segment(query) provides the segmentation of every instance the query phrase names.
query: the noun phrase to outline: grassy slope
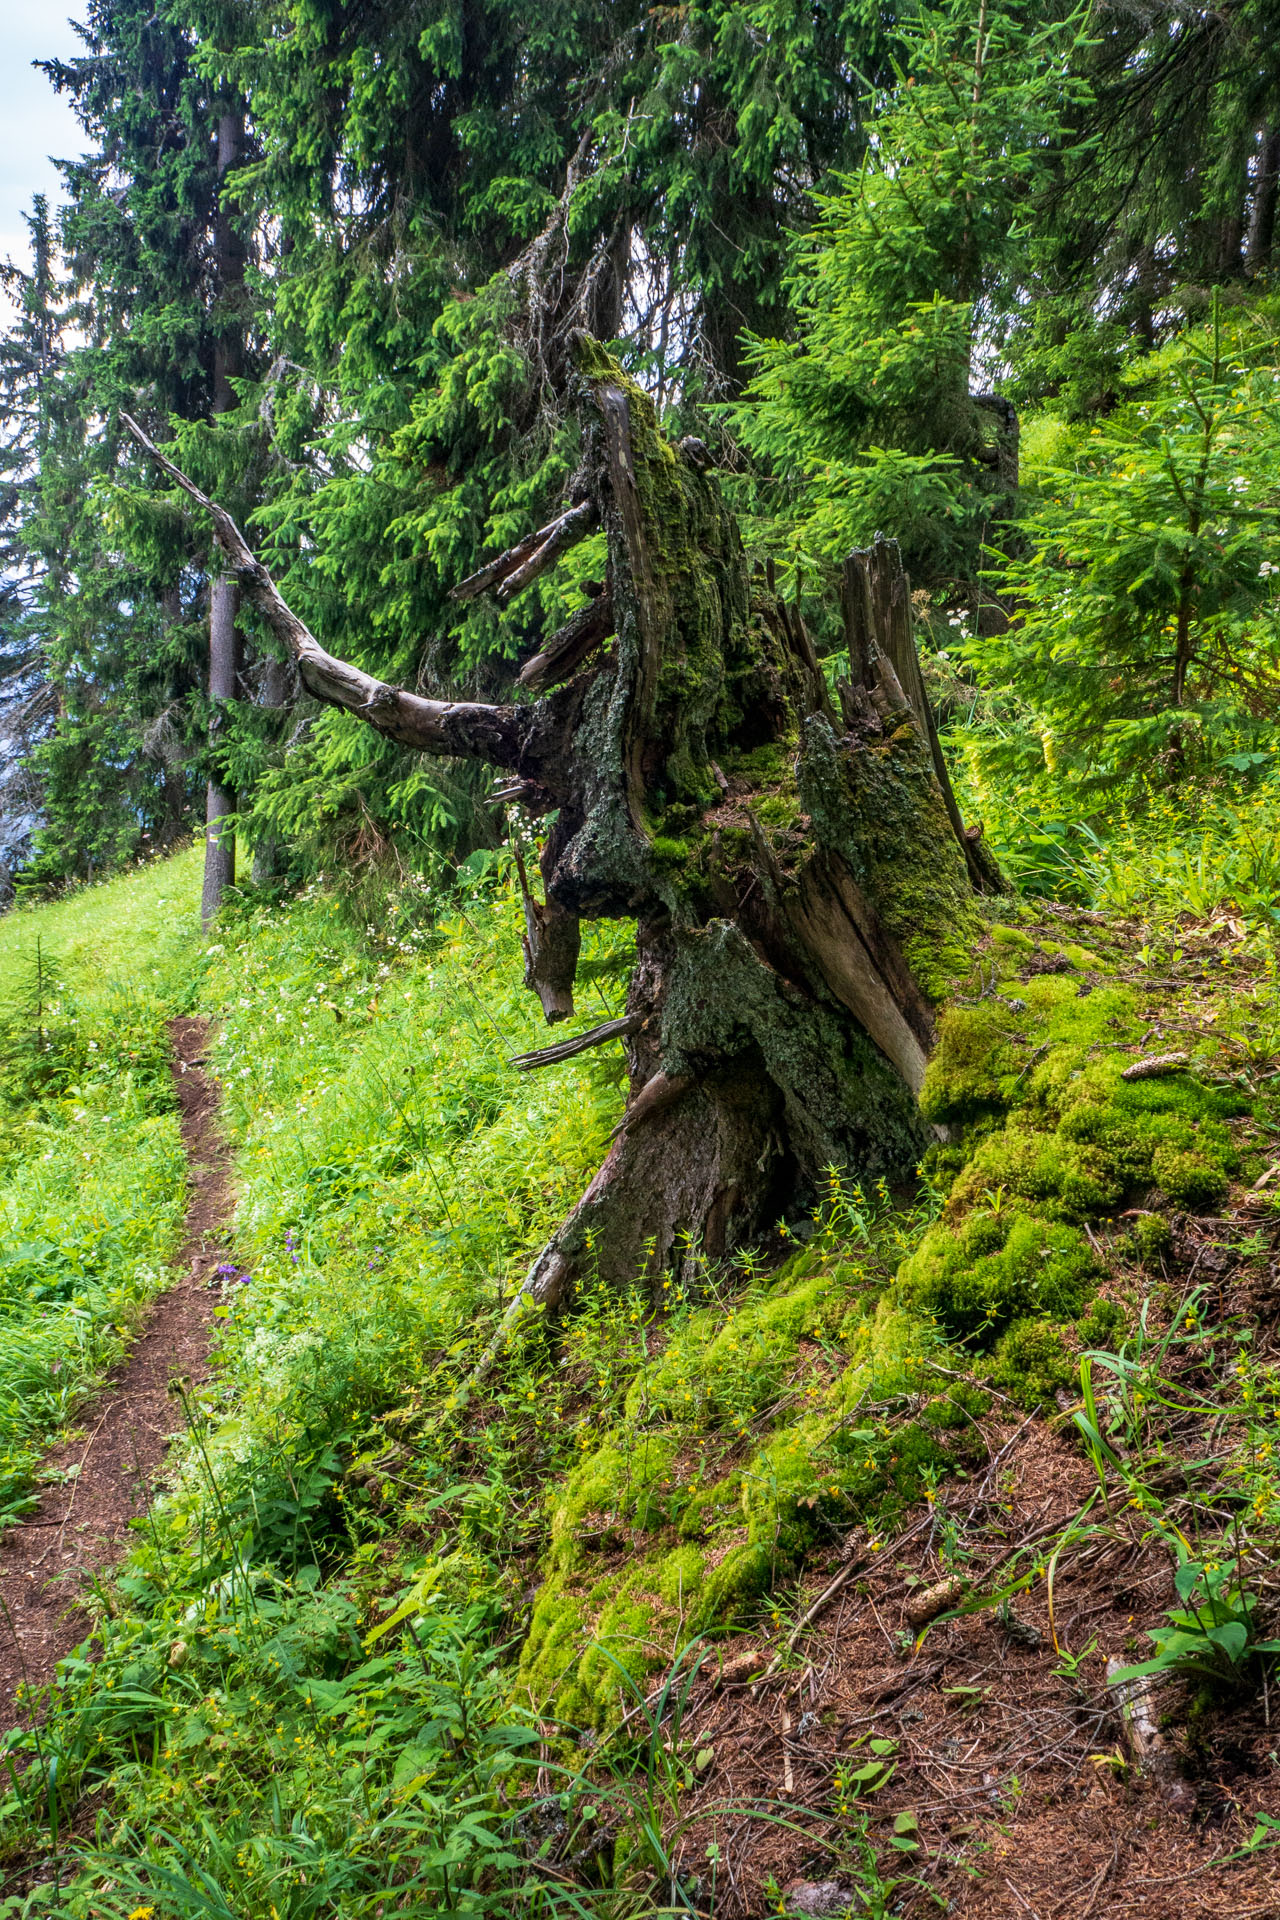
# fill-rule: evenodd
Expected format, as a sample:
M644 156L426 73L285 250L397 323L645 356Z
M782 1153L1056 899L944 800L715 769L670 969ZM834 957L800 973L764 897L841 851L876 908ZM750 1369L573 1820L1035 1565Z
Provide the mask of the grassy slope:
M0 917L0 1028L5 1056L0 1078L0 1517L21 1510L42 1446L76 1411L96 1377L110 1364L164 1275L182 1214L182 1156L169 1078L165 1020L183 998L199 880L198 857L191 852L37 910ZM37 953L45 984L36 995Z
M582 1751L556 1745L555 1720L604 1732L698 1632L778 1634L806 1576L858 1522L887 1539L911 1507L974 1466L990 1390L1030 1407L1072 1382L1081 1346L1117 1344L1146 1294L1166 1319L1186 1291L1161 1211L1135 1234L1104 1225L1155 1183L1166 1211L1212 1204L1261 1170L1277 1131L1269 1071L1276 1035L1272 978L1230 929L1089 928L1087 947L1014 922L997 929L967 998L949 1017L928 1098L952 1134L915 1209L835 1188L782 1269L709 1276L701 1296L647 1303L587 1290L561 1332L528 1326L481 1398L459 1410L452 1397L528 1256L595 1164L617 1103L616 1064L595 1056L524 1078L503 1063L539 1031L519 978L518 914L511 898L476 896L435 931L358 937L319 891L281 911L233 916L182 970L184 990L223 1021L216 1054L243 1182L238 1248L243 1278L227 1286L222 1383L205 1397L179 1486L121 1579L115 1613L100 1626L97 1668L68 1667L43 1742L59 1755L63 1818L84 1788L110 1786L100 1830L56 1897L47 1884L18 1912L68 1914L365 1915L396 1885L436 1911L550 1911L548 1882L511 1841L501 1794L526 1792L525 1755L577 1767ZM630 1779L597 1766L589 1804L609 1809L612 1890L575 1894L600 1916L638 1911L665 1867L652 1814L671 1814L689 1774L659 1747ZM1266 1406L1245 1424L1238 1487L1259 1543L1277 1519ZM46 1776L27 1736L11 1743L19 1781L5 1809L13 1846L48 1845ZM1128 1084L1118 1076L1146 1045L1181 1042L1202 1058L1196 1075ZM626 956L591 955L608 1005ZM853 1872L861 1817L856 1807L835 1841ZM961 1538L947 1548L958 1568L984 1559Z

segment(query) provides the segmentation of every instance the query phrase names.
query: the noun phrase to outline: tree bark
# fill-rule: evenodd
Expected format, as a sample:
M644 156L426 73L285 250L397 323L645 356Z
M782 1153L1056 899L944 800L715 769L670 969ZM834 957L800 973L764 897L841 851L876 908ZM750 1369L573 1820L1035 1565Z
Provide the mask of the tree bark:
M221 114L217 132L217 170L219 202L215 223L213 305L214 339L212 412L215 417L231 412L237 403L233 380L243 372L244 352L243 300L245 284L246 249L231 214L225 189L226 178L241 159L244 140L243 114ZM226 702L235 700L244 645L237 621L239 593L234 579L223 574L211 583L209 619L209 744L215 767ZM234 884L236 852L234 824L236 797L214 770L207 783L205 857L202 893L202 923L207 927L216 914L226 890Z
M240 592L234 579L222 573L212 581L210 593L209 636L209 744L216 755L227 703L236 698L241 661L241 646L237 617ZM235 796L213 773L207 782L205 848L201 909L202 925L207 928L216 914L225 893L235 882L236 845L234 828Z
M592 338L576 337L574 393L585 433L577 496L565 515L463 584L465 592L503 591L564 526L603 525L608 547L606 624L565 682L534 702L488 707L434 702L383 684L329 655L290 610L230 519L126 422L191 497L209 511L231 572L291 653L309 690L408 745L484 759L516 776L501 792L553 819L540 854L541 900L526 877L526 976L552 1022L569 1016L581 917L634 920L638 952L621 1033L629 1067L629 1102L600 1171L530 1270L521 1293L552 1307L583 1271L659 1289L664 1275L728 1256L810 1202L832 1169L853 1178L911 1179L929 1137L916 1101L934 1034L934 997L968 965L976 923L973 890L1003 884L961 821L937 741L911 632L908 586L892 542L853 557L844 585L849 667L836 710L802 621L752 569L701 442L673 446L660 434L651 402Z
M1256 170L1254 177L1246 246L1246 269L1252 275L1266 271L1271 262L1276 220L1277 192L1280 187L1280 127L1267 124L1261 129Z

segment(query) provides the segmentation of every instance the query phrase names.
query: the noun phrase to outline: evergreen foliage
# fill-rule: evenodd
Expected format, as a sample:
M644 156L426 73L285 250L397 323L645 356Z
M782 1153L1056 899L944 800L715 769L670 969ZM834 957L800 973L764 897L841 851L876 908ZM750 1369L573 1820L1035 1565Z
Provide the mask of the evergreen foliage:
M983 540L1013 510L1017 473L1017 421L1008 402L982 389L1026 275L1033 240L1027 215L1074 139L1072 120L1087 98L1087 87L1074 68L1086 32L1080 12L1044 22L1041 7L955 1L919 19L910 60L883 95L862 171L820 202L820 218L796 245L788 286L797 327L794 339L755 339L749 348L754 375L732 417L739 436L780 484L774 515L789 532L797 562L811 567L838 560L883 529L899 538L912 579L930 587L972 579Z
M46 819L32 880L87 875L192 827L209 777L233 794L262 875L455 860L501 831L473 772L412 759L303 701L250 619L236 697L211 712L205 684L210 555L203 531L176 520L114 427L120 405L178 434L184 465L247 523L288 598L337 652L404 684L494 698L576 600L548 575L510 613L449 600L449 586L552 512L579 459L566 401L566 335L577 324L615 341L664 413L723 443L747 508L804 582L880 529L900 538L912 578L986 634L1005 624L1000 598L1032 593L1017 519L1042 504L1018 473L1019 424L1038 463L1043 418L1102 425L1136 393L1134 360L1205 324L1217 288L1225 315L1255 303L1271 266L1280 157L1280 67L1263 0L1210 15L1172 4L1149 13L1005 0L950 0L889 15L858 0L805 9L751 0L652 10L625 0L557 0L532 20L499 0L465 16L435 0L351 9L325 1L93 0L83 56L47 69L77 107L87 151L63 165L69 201L57 220L39 209L38 264L4 348L8 456L7 660L41 663L43 741L27 761ZM244 115L244 147L219 190L217 127ZM999 647L965 672L1013 674ZM1266 708L1260 654L1246 706ZM228 233L246 269L225 273Z
M1016 611L1006 631L969 642L968 657L989 684L1013 688L1033 712L1051 773L1086 772L1093 780L1178 780L1225 766L1240 774L1271 766L1280 661L1280 547L1276 532L1276 450L1280 435L1275 316L1265 303L1225 313L1216 304L1211 318L1155 352L1131 357L1121 376L1119 403L1092 426L1058 426L1035 473L1035 492L1019 526L1021 551L998 576Z

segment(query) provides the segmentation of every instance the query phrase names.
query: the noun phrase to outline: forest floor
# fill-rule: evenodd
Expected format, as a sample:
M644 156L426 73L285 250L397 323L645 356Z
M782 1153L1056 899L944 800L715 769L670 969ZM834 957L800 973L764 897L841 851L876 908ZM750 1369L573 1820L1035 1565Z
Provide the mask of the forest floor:
M84 1430L67 1438L47 1456L36 1477L44 1486L34 1511L0 1539L0 1715L21 1725L52 1682L57 1664L86 1637L92 1622L85 1608L97 1575L118 1561L131 1543L135 1523L151 1502L171 1438L186 1422L177 1388L197 1383L207 1375L214 1270L225 1254L224 1239L233 1205L230 1154L218 1130L219 1087L203 1069L211 1029L202 1016L172 1020L173 1075L188 1173L188 1196L183 1239L173 1263L179 1277L157 1298L123 1362L115 1368L83 1413Z
M0 1801L0 1915L28 1920L364 1919L407 1910L506 1916L957 1916L959 1920L1280 1920L1280 1691L1263 1656L1155 1682L1156 1743L1142 1744L1106 1664L1148 1658L1182 1558L1238 1560L1254 1638L1280 1626L1280 1294L1272 1181L1280 1160L1280 1011L1269 952L1228 915L1147 920L1017 905L995 926L961 1009L982 1078L993 1032L1003 1053L975 1151L920 1196L834 1191L772 1257L652 1301L588 1286L558 1326L534 1320L469 1401L456 1394L534 1248L590 1175L617 1111L618 1063L597 1054L533 1075L508 1066L538 1035L538 1010L521 988L519 902L482 885L437 917L356 929L319 888L289 903L242 907L166 973L147 1019L189 1066L163 1085L195 1174L166 1261L179 1274L120 1374L50 1464L82 1473L46 1489L0 1561L94 1573L85 1613L66 1613L72 1579L55 1579L22 1633L33 1681L85 1634L28 1723L0 1742L12 1789ZM1174 1203L1142 1173L1124 1195L1042 1223L1048 1242L1088 1246L1101 1307L1053 1323L1044 1380L1009 1369L1001 1342L934 1324L907 1283L937 1239L1017 1216L1028 1170L1095 1177L1100 1149L1046 1129L1071 1088L1145 1101L1143 1125L1182 1126L1198 1146L1168 1177L1223 1177L1215 1204ZM96 1004L65 1043L78 1077L47 1109L74 1141L64 1182L51 1118L35 1138L58 1177L41 1204L64 1208L91 1118L117 1156L158 1154L168 1110L113 1132L141 1044L135 1023L99 1098L85 1078L86 1036L108 1044ZM583 954L584 1014L613 1013L631 958L600 943ZM1195 1069L1124 1083L1119 1068L1176 1052ZM199 1383L184 1408L166 1391L173 1372ZM159 1479L147 1527L130 1525ZM162 918L171 883L149 879Z
M1140 1643L1178 1601L1169 1536L1238 1550L1259 1618L1275 1633L1280 1586L1273 1534L1244 1547L1228 1516L1233 1491L1270 1458L1272 1439L1255 1429L1241 1456L1230 1435L1250 1420L1251 1378L1273 1380L1280 1365L1280 1283L1276 1223L1264 1197L1280 1166L1280 1112L1267 1096L1239 1122L1260 1180L1237 1184L1211 1217L1182 1212L1143 1294L1164 1339L1129 1344L1134 1366L1110 1400L1109 1492L1070 1417L1079 1397L1059 1388L1057 1417L1043 1406L1027 1415L999 1394L977 1420L979 1465L928 1496L926 1508L874 1554L862 1529L807 1561L790 1617L818 1616L780 1647L780 1635L746 1635L718 1645L683 1702L678 1736L710 1763L682 1808L682 1856L691 1869L712 1843L725 1880L716 1916L746 1920L771 1912L826 1914L869 1910L924 1916L940 1910L964 1920L1276 1920L1279 1915L1280 1700L1256 1668L1207 1687L1192 1673L1167 1672L1149 1683L1156 1742L1144 1748L1107 1669L1142 1657ZM1188 1046L1217 1027L1225 1001L1258 1005L1258 973L1235 948L1229 924L1185 922L1154 968L1144 927L1062 912L1038 923L1032 906L1019 924L1038 944L1067 936L1116 944L1117 978L1139 993L1147 1053ZM1123 1222L1094 1238L1117 1293L1127 1279ZM949 1579L955 1589L925 1632L911 1610ZM857 1821L855 1843L832 1846L832 1810ZM1274 1069L1257 1048L1259 1073L1239 1076L1255 1093Z

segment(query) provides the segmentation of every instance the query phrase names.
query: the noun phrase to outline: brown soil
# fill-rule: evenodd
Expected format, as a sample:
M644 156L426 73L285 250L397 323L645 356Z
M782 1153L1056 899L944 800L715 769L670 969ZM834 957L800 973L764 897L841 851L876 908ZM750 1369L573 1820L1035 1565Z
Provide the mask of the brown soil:
M184 1239L175 1261L183 1278L157 1299L137 1340L88 1413L83 1436L54 1450L45 1463L46 1486L35 1512L0 1541L0 1723L21 1723L20 1688L39 1689L52 1680L55 1666L85 1635L90 1624L81 1604L83 1591L98 1570L118 1559L129 1543L131 1524L146 1509L171 1436L183 1426L183 1410L172 1383L203 1378L207 1370L210 1319L217 1297L207 1283L222 1254L219 1241L233 1207L229 1155L217 1129L219 1085L200 1069L210 1030L207 1020L185 1017L172 1022L173 1071L189 1173L189 1196Z
M1141 1774L1127 1763L1124 1728L1102 1673L1107 1655L1131 1657L1135 1626L1153 1622L1172 1598L1169 1554L1152 1545L1137 1514L1059 1563L1054 1622L1064 1645L1099 1644L1074 1684L1056 1673L1044 1583L1019 1596L1005 1625L989 1610L937 1626L914 1652L902 1633L909 1596L941 1577L938 1546L948 1520L980 1525L1007 1541L1057 1537L1090 1492L1088 1464L1065 1434L1011 1421L991 1425L985 1434L998 1470L943 1502L841 1591L803 1642L804 1663L772 1679L716 1686L712 1674L748 1646L746 1640L718 1649L694 1687L680 1736L708 1760L700 1787L681 1810L695 1819L681 1850L688 1871L706 1876L706 1847L720 1846L716 1920L756 1920L773 1909L765 1887L832 1882L851 1894L858 1851L829 1848L855 1795L837 1792L837 1777L871 1761L870 1738L893 1742L894 1776L865 1805L883 1873L919 1877L890 1900L892 1910L919 1920L940 1910L966 1920L1280 1920L1280 1862L1273 1851L1230 1863L1260 1814L1280 1815L1280 1772L1267 1702L1244 1698L1187 1737L1187 1699L1176 1683L1159 1701L1170 1718L1170 1780ZM888 1843L896 1815L915 1815L920 1849L897 1857ZM809 1587L809 1599L840 1570L836 1556Z

